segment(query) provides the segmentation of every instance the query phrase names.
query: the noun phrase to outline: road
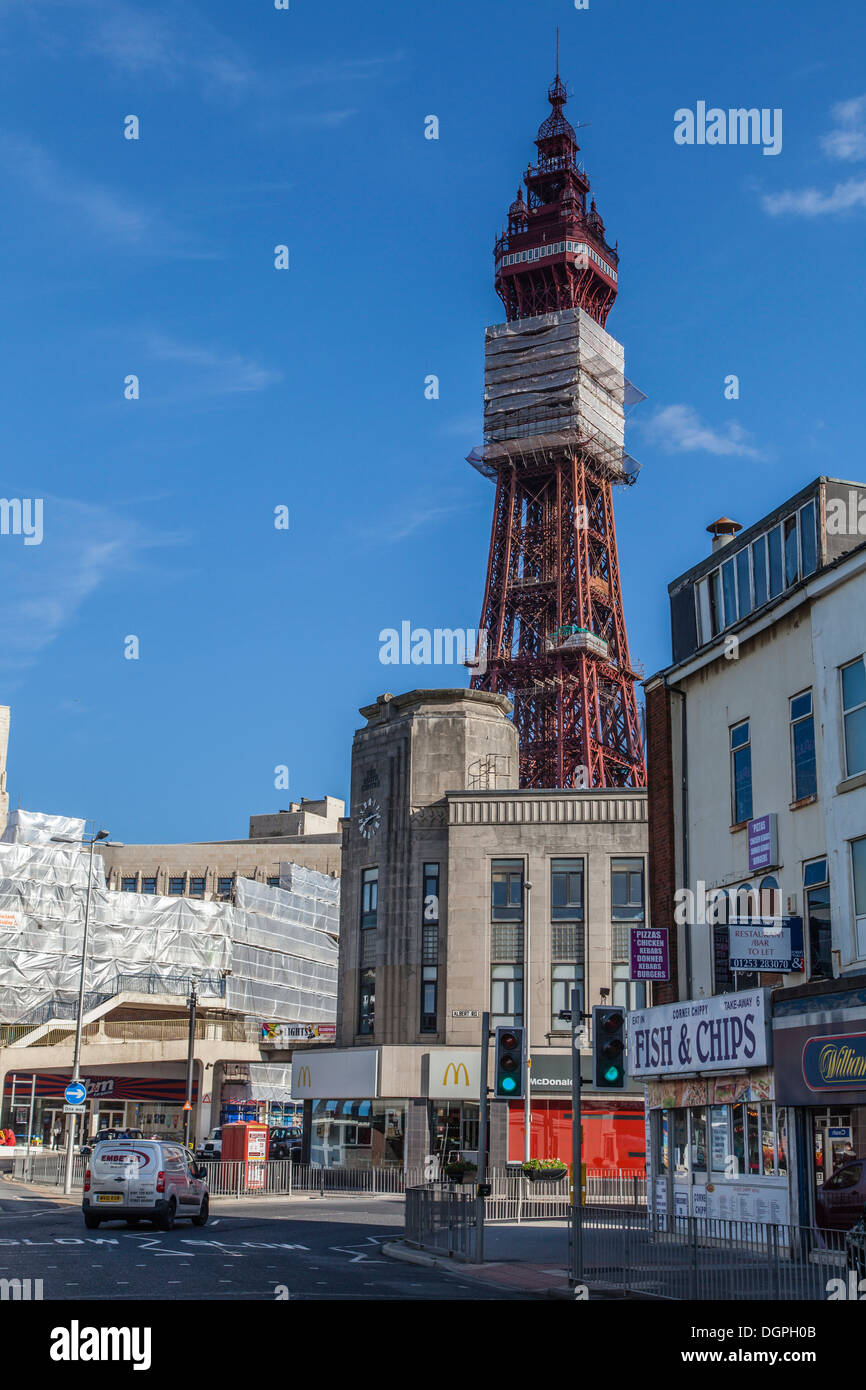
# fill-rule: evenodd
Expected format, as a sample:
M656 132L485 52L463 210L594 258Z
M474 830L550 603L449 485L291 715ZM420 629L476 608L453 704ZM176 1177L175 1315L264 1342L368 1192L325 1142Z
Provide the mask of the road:
M42 1279L43 1300L181 1300L190 1299L259 1300L464 1300L525 1301L526 1296L500 1292L473 1280L393 1260L381 1254L382 1244L402 1234L403 1200L351 1198L212 1200L210 1223L200 1230L183 1221L169 1234L143 1226L133 1230L121 1222L109 1222L95 1231L86 1231L79 1206L35 1194L9 1192L5 1183L0 1194L0 1279Z

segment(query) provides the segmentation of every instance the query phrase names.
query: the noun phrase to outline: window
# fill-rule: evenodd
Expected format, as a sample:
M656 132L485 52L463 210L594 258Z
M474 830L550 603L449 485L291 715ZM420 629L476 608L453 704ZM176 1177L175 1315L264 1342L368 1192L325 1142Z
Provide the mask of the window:
M855 661L841 668L843 721L846 765L846 775L850 777L866 771L866 665L862 656Z
M233 890L233 878L229 876L227 877L219 877L217 881L218 887L217 891L220 897L226 897L230 896Z
M129 877L122 877L121 884L121 891L124 892L135 893L137 890L137 876L133 876Z
M157 881L155 877L143 877L141 885L141 893L149 895L156 895L157 889Z
M362 871L361 900L361 929L375 929L377 925L378 899L378 868L370 868Z
M735 622L737 618L736 595L736 585L734 563L733 559L725 562L722 567L722 584L724 599L725 625L729 625Z
M510 1025L522 1025L523 1017L523 974L522 965L514 964L499 964L491 966L491 1028Z
M184 877L169 877L169 895L184 895L185 881Z
M275 876L268 876L266 882L268 887L273 888L279 888L280 884L280 880L279 875Z
M770 597L777 597L782 592L782 555L781 532L780 527L775 527L768 533L769 567L769 587Z
M817 568L817 543L815 502L810 502L800 512L801 551L802 561L802 573L804 577L814 573Z
M710 1139L709 1166L712 1172L722 1174L728 1172L731 1153L729 1126L729 1107L725 1105L709 1107L709 1134Z
M611 903L612 917L614 921L644 921L644 864L642 859L613 858L611 862Z
M732 992L734 988L734 979L730 969L730 936L729 927L726 921L714 923L712 927L713 953L714 993L718 995Z
M524 862L519 860L492 860L491 901L493 922L507 921L523 923L523 896Z
M554 921L563 920L582 921L584 916L584 861L580 859L551 859L551 916Z
M752 818L752 783L750 737L750 725L748 720L732 727L730 733L733 825L741 824Z
M630 964L612 964L612 1003L631 1011L645 1008L647 1003L646 981L629 981Z
M738 595L738 615L742 619L752 610L750 565L749 560L749 549L743 549L736 556L737 585Z
M854 894L854 907L857 957L861 960L866 956L866 837L851 841L851 850Z
M438 953L439 885L440 867L438 863L425 863L423 867L422 882L423 895L421 932L422 936L422 968L420 1014L420 1031L436 1033L438 1023Z
M790 587L797 583L799 576L799 565L797 515L786 518L784 525L785 586Z
M817 789L815 745L812 692L808 691L790 699L790 706L793 799L797 801L816 795Z
M804 893L806 926L808 933L807 949L810 966L810 979L832 979L830 905L830 895L826 857L804 864Z
M708 1163L707 1144L707 1121L705 1108L692 1108L690 1112L690 1167L692 1172L706 1172Z
M191 877L189 889L190 896L199 897L203 897L205 892L205 877Z
M579 1007L583 1012L583 990L584 968L582 964L553 964L552 968L551 981L551 1032L558 1032L570 1030L572 1024L559 1018L560 1011L571 1010L571 992L576 989L579 997Z
M374 1030L375 1000L375 968L366 968L359 971L359 1010L358 1033L364 1035L372 1034Z
M713 634L710 610L709 591L709 582L706 578L698 581L695 586L698 644L702 645L710 640Z
M721 588L721 576L719 570L714 570L709 577L709 594L711 629L713 636L718 635L724 625L722 617Z
M757 609L767 602L769 595L768 586L766 537L762 536L751 545L752 554L754 581L754 601Z

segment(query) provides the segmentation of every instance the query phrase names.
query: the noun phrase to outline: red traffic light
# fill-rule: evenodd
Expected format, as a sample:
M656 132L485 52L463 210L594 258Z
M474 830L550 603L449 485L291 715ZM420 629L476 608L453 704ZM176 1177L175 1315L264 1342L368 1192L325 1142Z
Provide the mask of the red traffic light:
M621 1013L618 1012L614 1013L608 1013L599 1020L601 1030L608 1033L613 1033L619 1031L623 1024L623 1017Z
M510 1032L503 1032L500 1036L500 1046L509 1050L520 1047L520 1038L516 1033Z

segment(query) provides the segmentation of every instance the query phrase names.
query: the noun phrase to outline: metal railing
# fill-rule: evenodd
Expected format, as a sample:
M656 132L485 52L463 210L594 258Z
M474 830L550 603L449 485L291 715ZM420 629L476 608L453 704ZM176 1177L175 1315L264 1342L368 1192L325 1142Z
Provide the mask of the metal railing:
M12 1175L14 1179L45 1186L64 1187L66 1152L43 1152L27 1154L16 1154L13 1159ZM76 1153L73 1158L73 1172L72 1179L73 1187L83 1188L83 1177L87 1162L86 1156Z
M324 1167L297 1164L289 1160L271 1160L223 1161L219 1159L202 1159L208 1170L209 1189L215 1195L290 1195L300 1193L326 1195L403 1195L409 1185L423 1181L421 1171L407 1173L401 1168L372 1168Z
M189 1029L188 1020L181 1015L165 1019L98 1019L83 1026L82 1037L85 1045L116 1041L187 1042ZM195 1030L195 1039L245 1043L257 1046L259 1042L260 1025L239 1019L215 1019L197 1018ZM52 1028L29 1044L34 1047L50 1047L70 1039L71 1031Z
M405 1243L421 1249L437 1251L461 1260L475 1261L477 1248L477 1199L473 1189L464 1191L433 1185L422 1187L409 1187L406 1192L405 1213Z
M84 1014L123 992L156 995L186 995L190 992L191 976L163 976L150 972L138 975L125 973L116 975L106 990L87 992L84 997ZM16 1024L27 1024L32 1027L55 1020L76 1020L78 1004L77 996L57 996L34 1007L16 1020ZM219 974L208 973L194 977L199 998L225 998L226 980Z
M780 1300L791 1301L826 1300L830 1279L845 1278L851 1255L846 1255L846 1233L782 1224L665 1215L587 1206L582 1210L582 1269L572 1268L573 1280L638 1295L676 1300Z

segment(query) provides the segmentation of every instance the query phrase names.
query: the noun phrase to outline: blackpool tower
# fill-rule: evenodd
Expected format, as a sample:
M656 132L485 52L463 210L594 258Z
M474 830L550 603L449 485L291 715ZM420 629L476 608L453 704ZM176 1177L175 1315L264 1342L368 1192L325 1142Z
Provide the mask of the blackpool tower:
M640 675L631 666L623 612L612 497L613 485L632 485L639 469L624 451L624 410L632 399L624 373L624 350L603 327L617 294L618 253L608 242L580 157L575 131L563 114L567 94L558 74L547 95L553 110L538 130L536 163L528 166L495 249L495 288L504 305L507 322L487 328L485 350L484 446L474 449L468 460L497 485L481 626L487 645L472 680L473 688L508 694L520 740L520 785L543 788L645 786L646 774L635 687Z

